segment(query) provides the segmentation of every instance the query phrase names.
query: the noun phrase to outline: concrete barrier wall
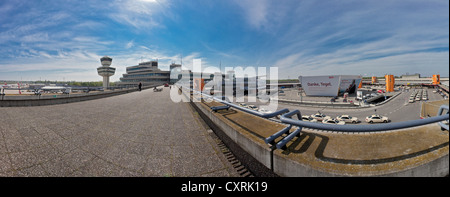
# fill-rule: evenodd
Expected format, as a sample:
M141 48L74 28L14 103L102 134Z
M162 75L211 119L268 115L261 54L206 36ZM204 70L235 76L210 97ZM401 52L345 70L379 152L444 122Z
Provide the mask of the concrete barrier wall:
M209 110L205 108L199 103L194 102L193 104L196 105L199 110L211 121L218 127L234 142L239 145L244 150L260 162L269 169L271 165L270 160L271 149L269 147L265 147L261 146L255 142L245 136L217 117Z
M278 176L270 170L271 162L271 157L272 151L269 147L260 145L233 128L228 124L218 118L210 109L206 108L199 102L189 102L193 107L199 114L202 118L215 133L227 146L233 153L238 160L248 169L256 176L263 177L271 177ZM183 95L189 100L189 94L183 91Z
M449 172L449 153L439 158L427 163L408 169L401 171L376 175L366 175L362 172L358 175L353 176L366 176L389 177L443 177L448 176ZM280 176L285 177L339 177L350 176L345 174L337 174L316 170L311 167L286 158L277 154L274 154L273 163L274 161L273 167L274 165L273 171Z
M449 105L449 100L438 100L440 101L435 101L423 102L422 104L421 113L421 117L423 118L436 116L441 105Z
M292 160L286 157L284 157L278 154L274 154L274 150L267 146L253 141L232 127L226 122L221 119L213 112L198 102L191 102L205 121L215 125L219 129L234 143L239 146L258 162L265 167L280 176L287 177L323 177L348 176L344 174L335 174L328 172L318 170L304 164ZM413 177L444 176L448 175L449 169L449 156L448 154L440 158L416 167L402 171L379 175L375 176L403 177Z
M8 97L3 98L3 100L0 100L0 107L18 107L35 106L50 105L77 102L90 100L104 98L128 93L138 91L137 88L130 88L130 89L102 92L92 93L76 95L70 95L61 97L51 98L47 97L45 98L41 98L37 96L24 97L20 99L8 99ZM142 89L148 89L154 87L145 87Z
M447 154L447 155L414 168L403 171L385 175L381 175L383 176L388 177L443 177L448 176L449 172L449 154Z

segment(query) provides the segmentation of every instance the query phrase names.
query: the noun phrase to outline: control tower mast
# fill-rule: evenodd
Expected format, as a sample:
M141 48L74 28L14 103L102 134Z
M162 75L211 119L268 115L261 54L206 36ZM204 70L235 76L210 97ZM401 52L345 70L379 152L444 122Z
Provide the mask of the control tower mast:
M103 89L106 90L109 86L109 77L114 75L115 73L116 68L110 67L110 66L112 62L112 58L108 57L109 56L105 56L100 59L101 61L102 66L97 68L98 74L103 77Z

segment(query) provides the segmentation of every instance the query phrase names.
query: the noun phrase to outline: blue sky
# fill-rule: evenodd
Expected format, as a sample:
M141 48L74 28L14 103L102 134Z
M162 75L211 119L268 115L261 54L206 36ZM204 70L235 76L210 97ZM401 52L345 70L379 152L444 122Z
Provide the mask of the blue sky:
M182 56L185 68L192 68L192 59L201 58L203 67L212 66L233 67L242 66L264 67L278 66L280 78L296 78L300 75L304 76L336 74L353 74L365 76L392 74L397 75L419 73L426 77L435 74L449 76L449 0L404 0L400 1L384 0L329 0L325 1L309 0L109 0L102 1L84 0L1 0L0 5L0 80L59 80L98 81L102 79L96 73L100 57L107 55L113 58L112 66L118 68L111 80L116 82L125 72L125 68L146 60L159 59L160 69L167 70L171 62L179 63Z

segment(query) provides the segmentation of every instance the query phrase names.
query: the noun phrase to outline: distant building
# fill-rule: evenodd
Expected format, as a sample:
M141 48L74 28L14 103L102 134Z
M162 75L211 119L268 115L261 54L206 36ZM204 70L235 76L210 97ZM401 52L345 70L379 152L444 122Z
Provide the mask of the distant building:
M174 84L179 80L180 80L182 76L181 72L182 70L181 66L183 65L179 64L172 63L169 67L170 67L170 72L172 76L171 76L169 82L170 80L170 84Z
M401 78L404 79L419 79L420 78L420 74L418 73L414 74L411 74L401 75Z
M176 68L179 68L181 71L181 66L183 65L179 64L172 63L169 67L170 67L170 71L171 71Z
M344 93L355 94L362 80L362 76L352 75L329 75L325 76L302 76L298 78L304 91L306 95L311 96L334 96L343 95Z
M161 85L169 83L170 79L170 71L163 71L158 68L158 61L149 61L147 62L142 62L135 66L131 66L126 68L126 74L123 74L123 77L120 78L119 86L137 86L141 82L144 86Z

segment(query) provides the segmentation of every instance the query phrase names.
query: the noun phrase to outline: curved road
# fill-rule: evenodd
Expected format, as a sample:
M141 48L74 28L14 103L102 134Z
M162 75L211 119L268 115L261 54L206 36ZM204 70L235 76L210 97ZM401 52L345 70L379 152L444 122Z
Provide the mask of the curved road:
M304 115L311 115L316 113L319 111L325 114L334 118L339 115L346 114L356 117L361 121L360 124L367 124L364 119L368 116L376 113L377 114L389 117L392 122L400 122L409 120L420 119L420 115L422 103L427 101L416 101L413 103L408 103L409 97L414 89L413 89L408 92L403 92L395 98L388 102L382 105L374 107L358 109L341 109L337 108L317 107L312 107L298 106L281 103L278 103L278 109L288 108L289 110L293 110L298 109ZM442 100L443 98L439 95L435 93L432 93L432 89L428 89L428 95L429 101Z
M190 107L189 103L173 103L169 96L169 88L164 88L163 92L154 92L150 89L102 99L67 104L31 107L10 107L0 108L0 176L239 176L220 150L215 139L197 114Z

